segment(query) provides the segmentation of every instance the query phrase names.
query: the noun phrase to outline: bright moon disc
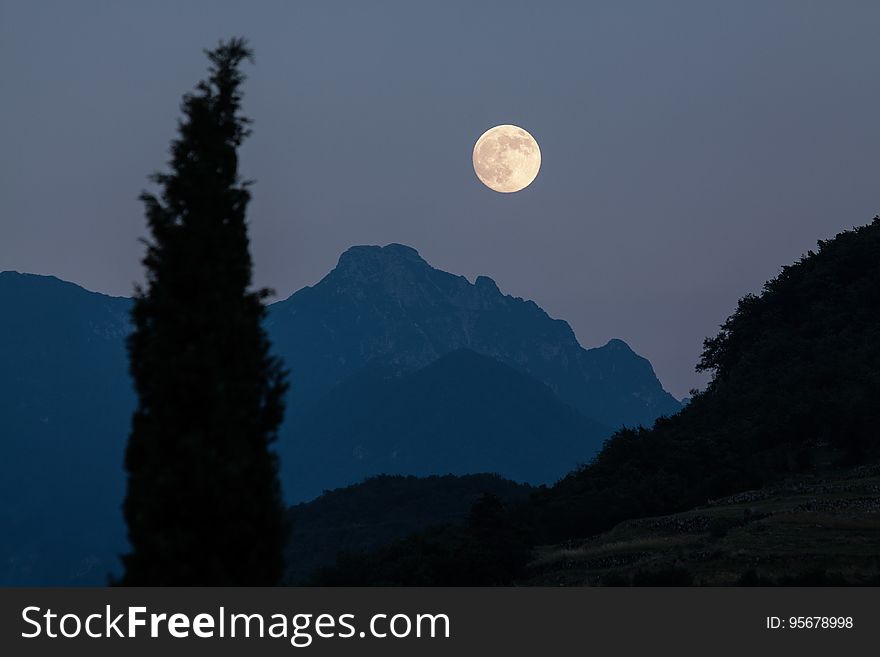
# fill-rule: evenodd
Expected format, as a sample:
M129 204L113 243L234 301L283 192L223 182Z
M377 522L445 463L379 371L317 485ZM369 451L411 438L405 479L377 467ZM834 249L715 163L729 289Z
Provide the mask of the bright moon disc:
M473 164L476 175L486 186L495 191L505 193L517 192L528 186L537 176L541 163L540 149L535 139L525 129L512 125L499 125L488 130L480 136L473 149Z

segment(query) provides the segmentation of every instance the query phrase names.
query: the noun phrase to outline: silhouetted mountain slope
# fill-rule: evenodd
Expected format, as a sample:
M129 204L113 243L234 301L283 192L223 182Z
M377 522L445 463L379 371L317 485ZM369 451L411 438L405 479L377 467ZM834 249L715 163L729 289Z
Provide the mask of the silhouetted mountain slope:
M880 241L880 218L869 225L837 235L766 283L760 296L746 296L715 338L706 341L700 367L715 372L711 384L674 417L658 421L653 430L619 432L601 452L594 463L563 480L546 498L548 527L553 535L587 535L625 518L678 511L736 491L760 487L787 474L845 463L862 463L880 458Z
M93 584L106 582L106 574L117 567L116 555L125 545L120 506L124 489L122 466L123 447L134 399L128 377L124 338L129 331L129 300L94 293L51 277L0 272L0 581L4 584Z
M578 343L568 323L551 318L533 302L502 294L492 280L481 275L473 285L465 278L434 269L410 247L392 243L386 247L356 246L343 253L335 269L319 282L272 306L267 325L277 352L284 358L292 372L293 398L301 408L367 365L379 365L401 373L422 367L450 352L464 347L496 359L543 382L564 401L588 416L610 427L651 425L656 417L677 412L681 405L663 390L648 361L634 354L623 342L615 339L602 348L585 350Z
M282 449L282 468L293 499L313 496L328 486L342 485L375 474L461 474L490 471L515 480L550 484L577 464L588 461L611 431L559 401L544 384L495 360L463 349L449 353L423 368L406 375L394 376L385 368L369 368L346 380L289 425L290 440Z
M525 499L532 489L492 474L472 474L458 477L450 475L419 478L411 476L377 476L355 485L326 492L315 500L292 507L288 513L292 531L287 553L287 582L296 583L314 574L317 568L333 564L339 553L355 553L374 549L429 526L464 521L474 502L482 495L489 492L505 502Z

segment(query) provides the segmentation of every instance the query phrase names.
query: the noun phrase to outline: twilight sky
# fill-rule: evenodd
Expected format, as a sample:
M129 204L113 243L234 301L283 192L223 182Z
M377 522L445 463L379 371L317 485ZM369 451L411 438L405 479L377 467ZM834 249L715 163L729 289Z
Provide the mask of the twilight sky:
M4 0L0 6L0 268L55 275L94 290L127 296L140 276L144 217L137 197L149 173L165 165L181 98L206 71L202 50L229 36L245 35L256 51L256 65L247 68L245 108L256 124L243 152L243 175L256 179L250 217L257 284L273 287L282 297L321 278L351 244L409 243L436 267L468 276L491 275L504 292L533 299L553 316L569 320L584 347L619 336L652 362L664 385L678 398L705 380L692 372L704 337L714 333L738 300L816 243L880 213L880 2L866 1L520 2L439 1L63 2ZM487 190L475 177L470 162L472 145L484 130L501 122L521 125L538 139L544 161L538 179L522 193L503 195Z

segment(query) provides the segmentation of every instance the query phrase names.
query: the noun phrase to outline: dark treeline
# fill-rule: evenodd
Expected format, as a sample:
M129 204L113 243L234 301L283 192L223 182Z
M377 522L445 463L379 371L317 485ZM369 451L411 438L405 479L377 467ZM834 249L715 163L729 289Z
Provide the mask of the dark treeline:
M326 492L315 500L292 507L289 511L290 539L287 546L285 584L299 584L306 581L321 567L331 566L340 553L354 555L370 552L412 534L437 526L453 526L463 522L468 515L474 502L487 492L505 504L526 500L533 489L530 485L516 483L493 474L471 474L459 476L450 475L421 477L384 475L370 478L358 484Z
M529 556L528 538L524 531L508 518L509 508L495 494L487 493L480 496L473 504L464 522L457 525L444 525L432 527L365 554L342 554L334 567L320 569L310 583L322 586L388 586L401 585L424 586L492 586L507 584L520 573Z
M835 465L860 463L877 457L880 415L880 297L880 218L870 224L819 243L819 247L769 281L759 296L746 296L715 338L707 339L698 369L713 371L712 383L675 417L658 420L653 429L623 430L610 439L592 464L570 475L536 501L543 538L593 534L627 518L678 511L741 490L760 487L790 473Z

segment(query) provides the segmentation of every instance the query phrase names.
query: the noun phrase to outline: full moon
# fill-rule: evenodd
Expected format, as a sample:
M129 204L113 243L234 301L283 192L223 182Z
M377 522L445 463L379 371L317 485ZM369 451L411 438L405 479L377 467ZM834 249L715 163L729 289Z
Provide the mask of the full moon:
M486 186L495 191L503 193L517 192L531 184L538 174L541 163L540 149L535 139L525 130L515 125L498 125L484 132L476 142L473 151L473 166L477 176Z

